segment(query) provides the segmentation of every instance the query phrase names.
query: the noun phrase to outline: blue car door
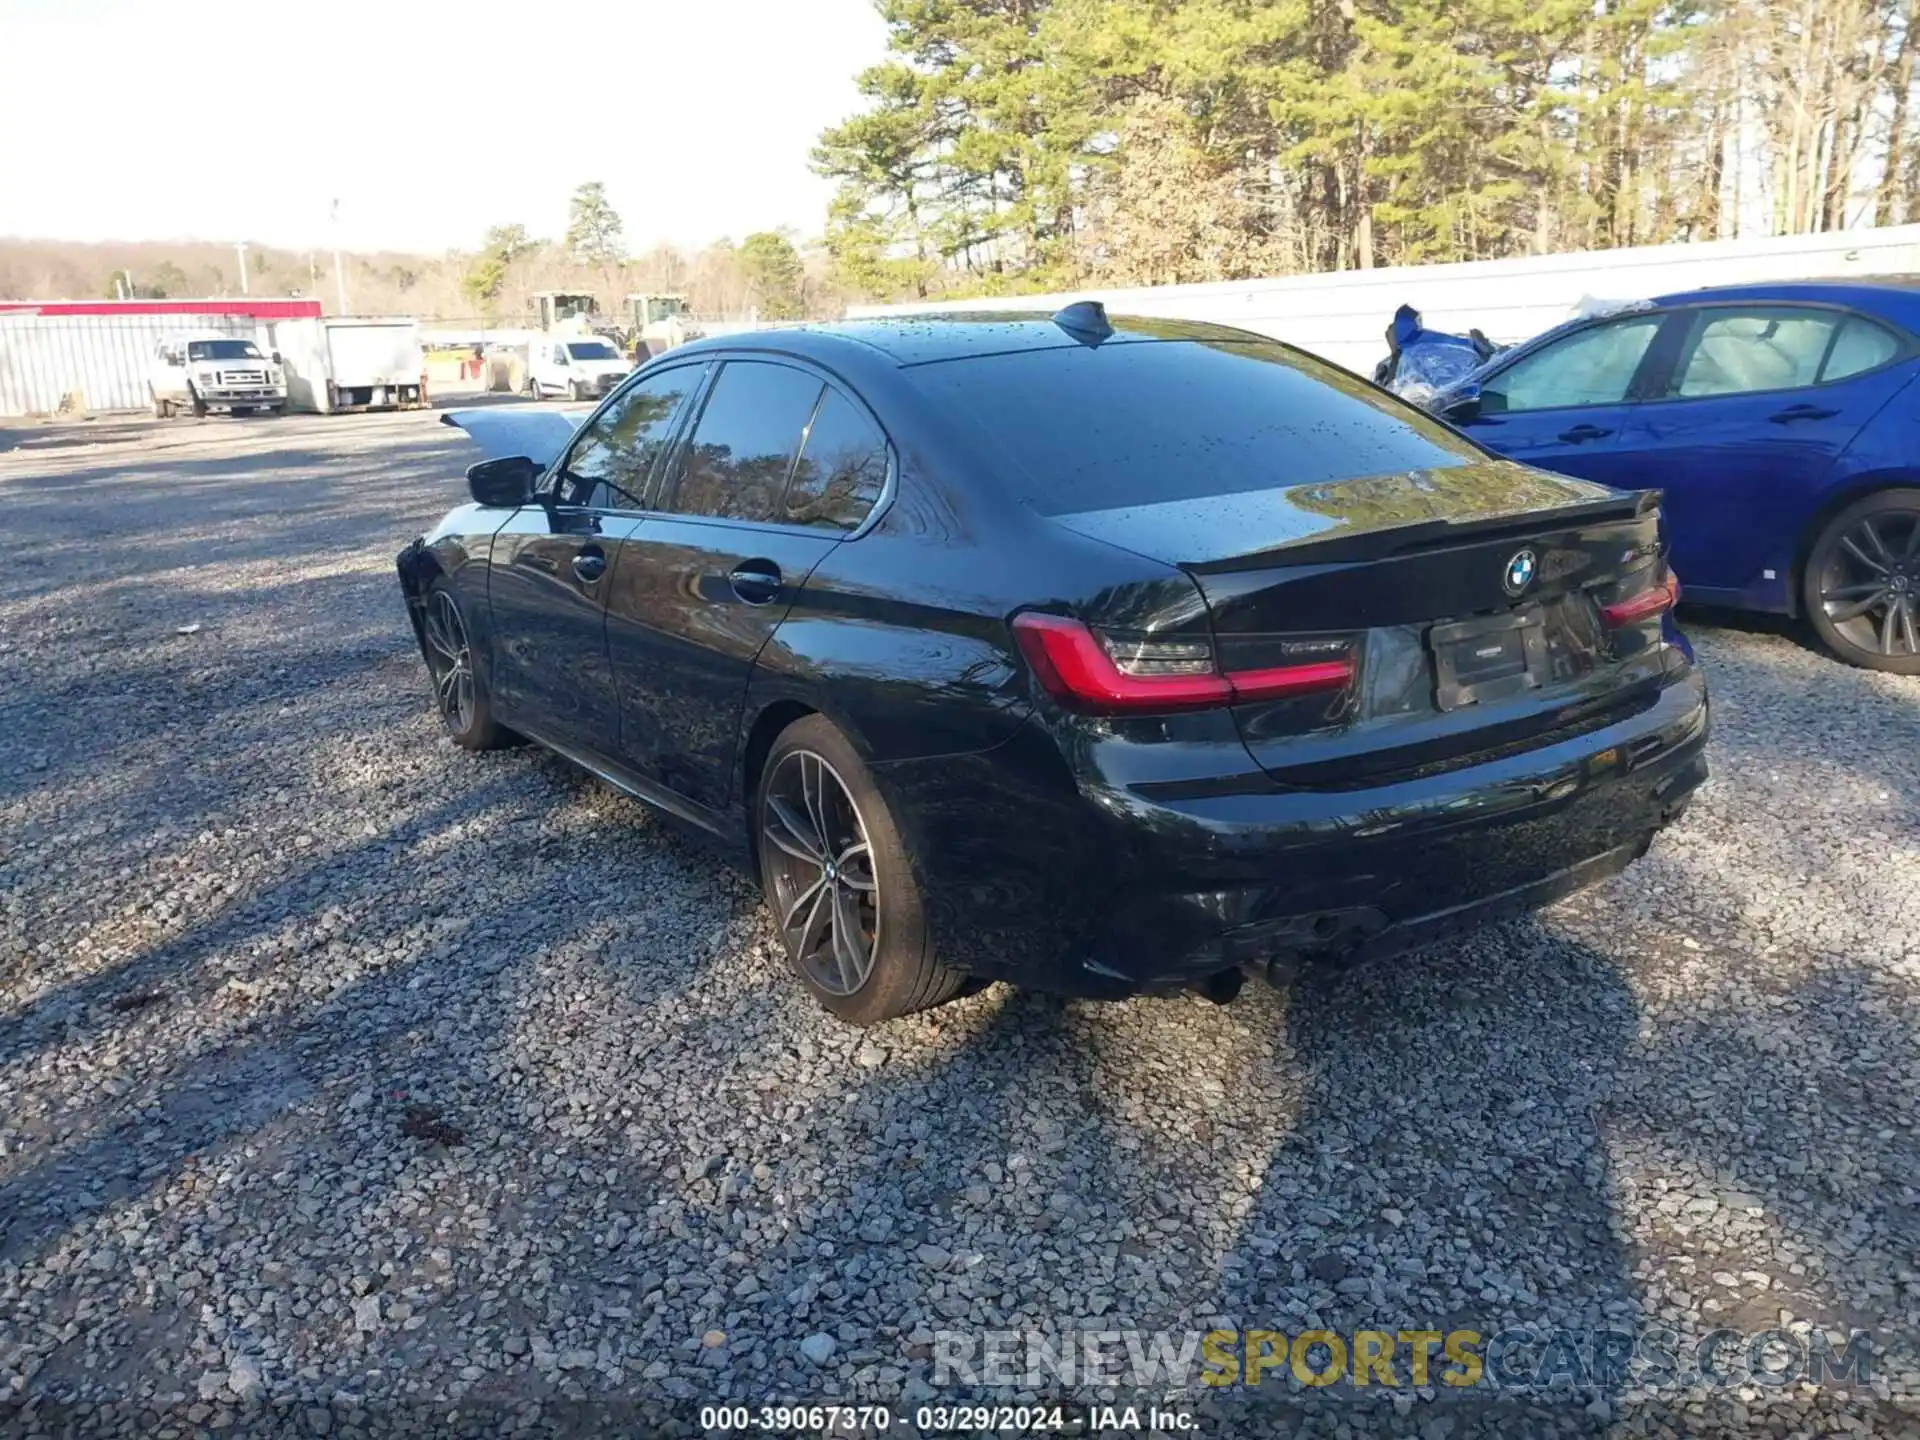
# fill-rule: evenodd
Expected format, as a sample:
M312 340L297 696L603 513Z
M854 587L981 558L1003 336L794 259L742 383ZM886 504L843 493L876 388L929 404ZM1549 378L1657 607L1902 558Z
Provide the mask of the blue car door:
M1689 591L1702 600L1784 609L1799 534L1842 453L1877 412L1912 379L1916 361L1904 360L1902 339L1873 320L1841 308L1806 304L1749 302L1698 307L1678 314L1686 326L1655 395L1635 408L1618 452L1647 485L1663 488L1674 568Z
M1478 411L1451 419L1453 423L1486 447L1515 460L1606 484L1632 488L1646 482L1619 458L1619 442L1631 415L1631 404L1664 319L1660 313L1635 313L1586 325L1523 352L1508 364L1493 368L1481 382Z

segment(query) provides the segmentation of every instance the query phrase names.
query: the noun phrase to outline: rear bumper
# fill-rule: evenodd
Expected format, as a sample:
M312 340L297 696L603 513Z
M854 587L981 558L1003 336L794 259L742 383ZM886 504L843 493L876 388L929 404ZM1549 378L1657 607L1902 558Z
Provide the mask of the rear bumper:
M1554 900L1627 867L1706 777L1707 700L1699 674L1689 667L1632 717L1568 740L1486 763L1363 789L1252 791L1177 801L1143 801L1137 790L1080 785L1070 797L1023 778L1022 740L1052 741L1034 726L1001 750L946 766L961 788L926 785L903 797L909 811L937 807L913 843L942 955L976 973L1070 994L1121 995L1185 985L1227 969L1282 958L1356 958L1396 953ZM969 838L947 815L972 816L994 834L994 843Z
M1623 872L1647 851L1653 837L1651 830L1637 842L1621 845L1529 882L1387 926L1338 954L1347 964L1386 958L1465 934L1495 921L1528 913ZM1315 952L1309 949L1266 957L1275 960L1291 959L1294 953L1310 959Z

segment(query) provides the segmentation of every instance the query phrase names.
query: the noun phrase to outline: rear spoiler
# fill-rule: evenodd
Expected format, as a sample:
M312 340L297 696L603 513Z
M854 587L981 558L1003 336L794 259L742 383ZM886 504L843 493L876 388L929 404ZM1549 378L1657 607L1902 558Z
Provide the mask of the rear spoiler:
M1519 539L1581 526L1638 520L1659 510L1663 496L1660 490L1632 490L1595 500L1515 513L1423 521L1356 531L1321 533L1260 550L1218 560L1184 564L1182 568L1193 574L1228 573L1258 568L1310 564L1338 564L1374 560L1509 536Z

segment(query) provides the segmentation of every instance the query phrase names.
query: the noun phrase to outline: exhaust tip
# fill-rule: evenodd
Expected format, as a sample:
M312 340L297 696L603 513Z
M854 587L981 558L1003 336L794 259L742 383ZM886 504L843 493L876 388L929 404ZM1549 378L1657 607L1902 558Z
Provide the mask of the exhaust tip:
M1238 997L1246 979L1245 972L1237 967L1215 973L1195 982L1191 987L1208 1000L1219 1005L1229 1004Z

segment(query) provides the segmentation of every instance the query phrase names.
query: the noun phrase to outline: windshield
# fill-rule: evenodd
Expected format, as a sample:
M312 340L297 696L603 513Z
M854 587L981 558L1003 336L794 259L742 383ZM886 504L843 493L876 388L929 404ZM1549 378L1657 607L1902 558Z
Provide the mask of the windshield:
M1421 469L1434 470L1484 462L1487 455L1470 441L1335 366L1272 343L1154 341L1014 353L929 364L911 372L938 398L965 409L1005 447L1010 483L1020 498L1044 514L1057 515L1227 495Z
M620 357L613 348L604 342L579 342L568 344L567 349L570 357L576 360L615 360Z
M225 361L263 358L255 345L251 341L232 339L188 342L188 359L195 361Z

